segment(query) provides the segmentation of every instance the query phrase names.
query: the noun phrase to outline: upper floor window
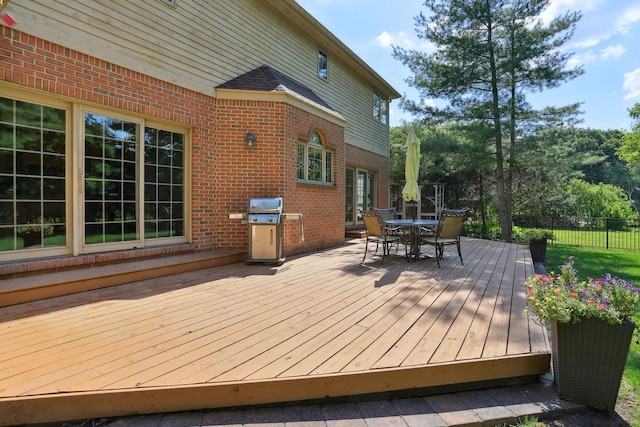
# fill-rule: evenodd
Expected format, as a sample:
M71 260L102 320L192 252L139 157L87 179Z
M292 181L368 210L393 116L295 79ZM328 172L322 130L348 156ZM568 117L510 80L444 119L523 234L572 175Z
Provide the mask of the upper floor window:
M378 94L374 92L373 95L373 117L377 120L384 124L388 124L388 101L384 98Z
M308 143L298 143L297 176L297 180L307 182L328 184L333 182L333 153L325 148L321 137L318 132L313 132Z
M319 77L326 80L328 77L328 61L326 53L322 51L318 51L318 77Z
M178 0L161 0L165 3L174 7L176 6L176 1Z

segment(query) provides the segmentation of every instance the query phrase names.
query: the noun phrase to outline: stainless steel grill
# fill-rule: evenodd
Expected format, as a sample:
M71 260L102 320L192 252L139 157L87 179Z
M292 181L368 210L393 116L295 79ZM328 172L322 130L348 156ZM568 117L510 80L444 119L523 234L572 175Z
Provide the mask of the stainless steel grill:
M283 251L283 219L300 220L300 242L304 241L304 225L301 213L283 213L283 198L258 198L250 199L248 205L246 213L229 213L229 219L239 219L248 224L249 234L249 251L246 263L274 263L280 265L286 260Z
M279 265L283 263L285 259L282 248L282 241L283 235L282 222L283 198L257 198L249 200L247 212L247 222L249 226L249 251L247 261L248 263L261 262L275 263Z

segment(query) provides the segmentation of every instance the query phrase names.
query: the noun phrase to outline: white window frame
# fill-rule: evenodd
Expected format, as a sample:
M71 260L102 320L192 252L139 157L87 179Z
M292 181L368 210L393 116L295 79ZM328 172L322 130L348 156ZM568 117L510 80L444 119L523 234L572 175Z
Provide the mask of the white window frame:
M305 142L302 141L298 143L298 150L297 154L298 158L297 177L298 182L301 182L320 185L334 185L334 160L335 156L333 151L326 148L323 139L317 131L312 131L309 141ZM312 173L314 169L312 161L314 158L321 163L315 169L319 169L320 179L313 179ZM312 153L317 153L315 157Z

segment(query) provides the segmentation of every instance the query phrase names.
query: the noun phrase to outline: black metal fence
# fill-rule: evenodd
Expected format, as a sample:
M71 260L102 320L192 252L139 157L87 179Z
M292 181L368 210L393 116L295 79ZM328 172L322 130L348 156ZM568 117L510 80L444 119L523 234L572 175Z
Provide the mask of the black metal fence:
M556 217L552 216L532 217L520 217L514 217L514 236L533 228L552 231L555 237L549 244L589 247L635 251L640 251L640 219L572 217ZM500 226L496 219L481 223L474 221L465 225L465 234L478 237L500 239Z

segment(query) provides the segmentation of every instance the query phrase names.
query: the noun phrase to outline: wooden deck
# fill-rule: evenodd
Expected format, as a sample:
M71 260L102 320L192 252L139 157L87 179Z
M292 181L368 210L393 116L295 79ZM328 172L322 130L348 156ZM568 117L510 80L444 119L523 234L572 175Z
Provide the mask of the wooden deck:
M369 257L362 266L363 239L354 239L335 249L287 259L282 266L236 263L75 294L0 308L0 425L7 425L293 401L467 384L539 375L549 371L549 345L545 329L535 324L526 312L524 278L534 273L529 251L525 246L471 239L463 240L464 267L454 252L447 250L440 269L433 258L410 263L401 257Z

